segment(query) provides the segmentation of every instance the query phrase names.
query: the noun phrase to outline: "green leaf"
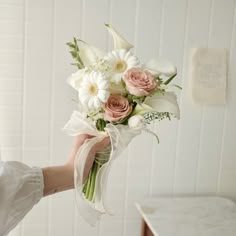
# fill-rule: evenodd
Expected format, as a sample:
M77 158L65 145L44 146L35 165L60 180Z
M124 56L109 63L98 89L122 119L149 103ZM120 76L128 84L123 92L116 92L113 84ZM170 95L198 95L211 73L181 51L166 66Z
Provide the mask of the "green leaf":
M98 119L96 123L96 128L100 131L104 131L106 126L106 121L103 119Z
M75 51L70 51L71 54L73 58L77 58L77 52Z
M74 44L77 45L77 40L74 36L73 38Z
M164 82L165 85L167 85L175 78L177 74L174 74L174 75L169 78L169 79Z
M65 44L68 45L70 48L75 49L76 49L76 47L73 43L69 42Z
M73 37L73 41L71 42L66 43L66 45L68 45L70 49L70 53L75 62L75 63L72 64L75 65L79 68L77 69L81 69L85 67L82 60L81 60L79 52L80 51L78 45L78 41L79 41L81 40L74 38L76 37Z

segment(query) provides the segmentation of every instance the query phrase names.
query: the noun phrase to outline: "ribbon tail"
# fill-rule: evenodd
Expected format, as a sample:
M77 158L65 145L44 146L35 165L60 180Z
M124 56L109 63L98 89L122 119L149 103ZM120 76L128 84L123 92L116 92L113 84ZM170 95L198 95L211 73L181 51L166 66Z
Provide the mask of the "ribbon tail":
M105 213L112 214L109 205L108 186L109 174L112 167L113 161L120 156L120 155L125 149L133 138L141 133L141 129L131 129L124 125L116 125L108 124L106 127L106 134L100 132L85 118L78 112L74 111L71 118L63 130L70 136L75 136L81 134L89 134L95 137L94 138L87 140L80 148L75 159L74 179L75 183L76 200L78 208L79 213L86 222L92 226L95 226L100 219L101 215ZM87 200L84 195L83 190L84 185L83 183L84 177L88 174L84 172L88 170L86 165L90 159L89 154L93 146L97 143L103 140L108 134L111 141L111 152L110 150L108 161L101 166L97 173L95 181L94 192L95 195L92 201Z
M153 135L156 139L159 145L160 141L158 135L154 132L148 129L148 128L144 128L146 129L142 130L149 134Z

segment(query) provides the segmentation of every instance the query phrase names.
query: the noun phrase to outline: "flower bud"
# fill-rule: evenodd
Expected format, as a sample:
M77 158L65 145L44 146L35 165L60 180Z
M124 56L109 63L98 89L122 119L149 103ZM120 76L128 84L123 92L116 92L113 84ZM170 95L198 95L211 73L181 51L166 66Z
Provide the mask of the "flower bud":
M130 128L145 128L146 124L145 119L143 116L139 115L135 115L135 116L130 117L128 121L128 124Z

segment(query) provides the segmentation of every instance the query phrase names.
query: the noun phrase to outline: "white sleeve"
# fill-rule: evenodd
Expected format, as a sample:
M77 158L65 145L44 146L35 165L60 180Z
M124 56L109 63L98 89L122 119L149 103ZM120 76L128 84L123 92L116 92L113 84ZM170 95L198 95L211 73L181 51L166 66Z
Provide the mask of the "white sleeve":
M8 234L20 221L37 202L42 198L43 194L43 186L44 188L42 170L35 167L31 168L24 164L19 162L4 162L0 161L0 236L4 236Z

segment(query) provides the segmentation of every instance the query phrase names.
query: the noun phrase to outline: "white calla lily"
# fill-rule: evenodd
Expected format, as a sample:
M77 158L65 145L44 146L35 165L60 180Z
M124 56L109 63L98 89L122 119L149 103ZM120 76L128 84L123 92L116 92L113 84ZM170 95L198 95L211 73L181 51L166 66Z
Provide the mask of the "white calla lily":
M158 60L153 59L143 65L143 68L146 69L155 76L163 75L167 76L171 76L176 74L177 73L177 69L176 68L172 63L168 61Z
M172 92L167 92L164 94L157 94L150 97L147 97L144 102L145 103L139 104L137 104L132 114L133 115L143 115L149 112L167 112L173 115L178 119L180 118L180 112L179 107L177 101L176 95Z
M87 70L85 67L84 69L80 69L76 72L71 75L67 80L67 83L73 88L77 90L79 90L80 87L83 80L83 76L84 76Z
M155 111L160 112L167 112L173 115L178 119L180 118L180 110L177 102L177 98L174 92L166 92L163 94L157 94L146 98L144 104L150 107Z
M132 46L134 45L132 45L123 37L109 24L105 24L106 27L107 25L107 28L110 34L112 35L114 44L114 50L120 49L124 49L128 50L134 47Z
M88 67L97 63L104 57L105 53L101 50L86 43L82 41L80 41L79 50L79 54L82 61L85 67Z
M146 113L154 111L153 108L143 103L141 104L137 104L135 108L132 113L133 116L140 115L144 115Z

